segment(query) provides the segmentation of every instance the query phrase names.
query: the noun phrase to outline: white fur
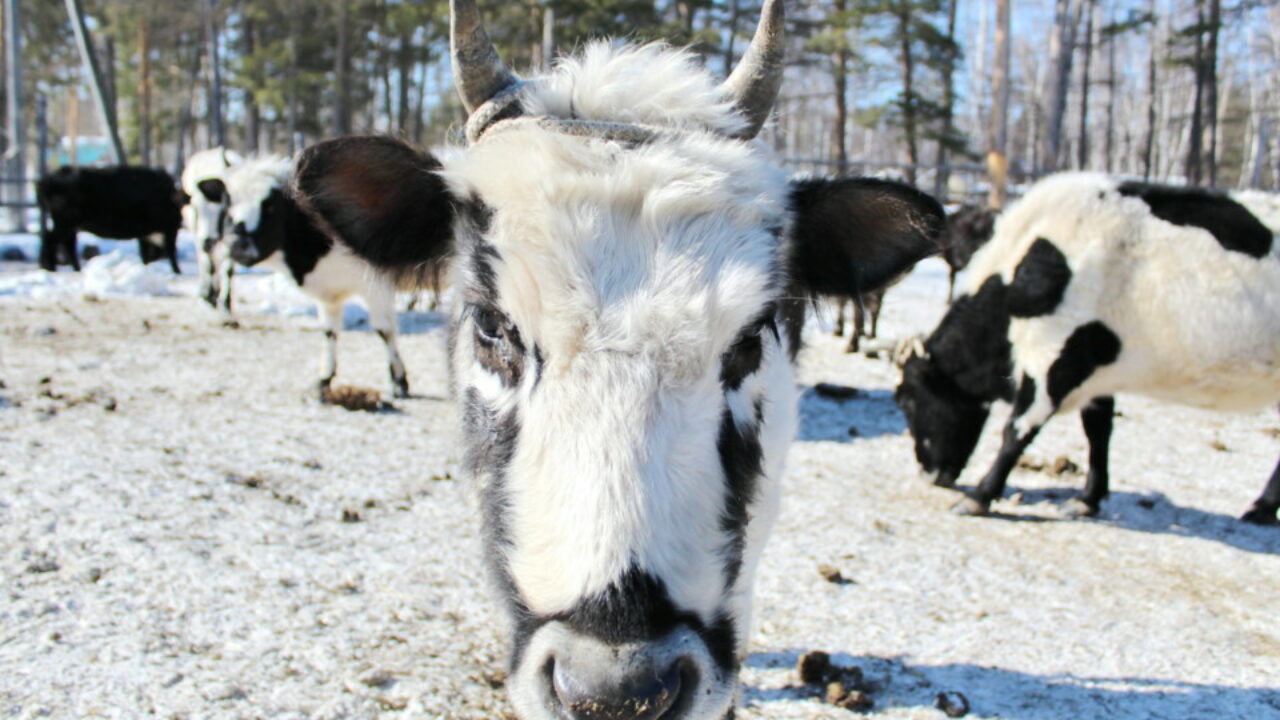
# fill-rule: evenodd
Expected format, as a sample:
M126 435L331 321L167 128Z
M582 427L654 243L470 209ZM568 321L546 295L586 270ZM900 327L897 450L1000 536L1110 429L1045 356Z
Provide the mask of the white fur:
M219 240L219 217L222 212L222 205L210 202L199 190L199 184L207 180L221 180L225 183L229 169L242 162L243 158L238 153L222 148L214 148L193 154L188 160L181 177L181 188L191 198L183 213L184 223L192 234L197 253L199 278L199 295L204 297L211 287L215 287L218 295L216 305L230 309L230 280L233 263L226 256L225 249L216 244L211 252L205 250L206 240L215 243Z
M523 603L540 616L563 612L614 584L633 565L662 580L675 604L710 624L720 612L733 616L741 649L745 650L753 572L776 512L783 461L796 425L796 392L785 342L764 331L762 366L727 397L719 381L720 357L778 293L775 274L786 253L769 229L786 226L788 184L761 144L729 140L713 132L741 126L708 74L694 66L691 56L654 46L617 50L599 43L524 89L524 109L564 117L572 117L648 124L683 130L637 147L558 133L521 120L497 124L464 154L446 159L443 173L455 197L477 197L495 212L483 240L462 224L459 269L468 274L467 250L477 242L493 245L498 302L530 349L536 344L547 361L539 380L530 371L511 389L477 363L473 328L461 315L454 359L456 380L498 411L517 408L522 430L505 473L510 543L504 558ZM716 445L726 401L739 427L755 425L755 402L762 406L763 473L753 499L742 568L733 587L722 571L732 538L719 527L727 490ZM508 686L521 717L546 718L537 654L553 652L558 631L553 624L533 634L523 667ZM715 676L706 657L696 656L706 686L689 717L721 717L733 699L731 679Z
M1070 173L1044 179L999 219L992 241L974 256L966 281L971 294L993 273L1008 281L1034 239L1044 236L1065 254L1073 275L1058 309L1045 317L1012 320L1010 333L1016 370L1043 379L1072 330L1099 319L1122 340L1119 360L1103 367L1067 397L1059 411L1075 409L1096 397L1127 391L1205 408L1248 409L1280 401L1280 242L1261 260L1223 248L1210 233L1200 228L1176 226L1153 216L1144 201L1116 193L1117 182L1100 174ZM1022 420L1022 432L1054 413L1041 381L1036 400ZM1251 198L1246 206L1252 209L1264 206L1259 198ZM1261 219L1275 229L1276 215Z
M227 173L226 184L231 201L228 213L228 230L237 223L243 223L249 232L256 231L260 218L261 203L270 195L272 190L284 188L292 172L292 162L289 158L277 155L266 155L248 158Z

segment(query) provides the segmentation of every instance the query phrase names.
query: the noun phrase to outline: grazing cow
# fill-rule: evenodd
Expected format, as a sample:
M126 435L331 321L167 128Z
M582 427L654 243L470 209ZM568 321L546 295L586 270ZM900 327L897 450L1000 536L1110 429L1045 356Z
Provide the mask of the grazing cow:
M975 252L992 237L996 216L995 212L984 206L965 204L949 215L941 236L942 254L949 267L948 301L954 296L956 275L967 266Z
M461 406L464 467L479 497L487 561L512 618L513 652L507 688L516 714L526 720L717 720L732 717L739 663L745 651L754 570L775 515L785 451L796 430L797 397L792 362L807 297L874 289L932 251L944 216L935 200L907 186L876 180L789 180L764 143L752 142L775 101L783 65L782 1L769 0L746 58L720 86L694 54L657 45L637 47L592 43L544 77L522 81L506 69L485 33L474 0L452 0L452 68L465 107L468 148L441 160L388 138L343 138L310 147L297 161L293 190L305 213L320 218L348 247L395 278L417 281L434 261L449 257L456 291L450 346L453 386Z
M181 188L190 199L186 211L188 228L192 234L198 257L199 277L198 295L213 307L220 307L227 312L231 312L231 281L234 265L224 244L219 242L223 235L227 200L225 177L229 169L243 161L239 154L220 147L198 152L189 158L181 176Z
M953 485L973 450L993 399L1012 400L1013 409L995 465L955 510L963 514L982 514L1000 494L1020 455L1050 416L1079 409L1090 446L1090 466L1086 488L1067 510L1074 515L1093 516L1108 491L1107 454L1116 392L1131 392L1204 408L1245 409L1280 402L1280 249L1274 239L1280 212L1269 215L1259 199L1233 198L1203 189L1162 187L1079 173L1054 176L1039 183L998 221L994 239L974 257L964 291L924 345L924 354L907 360L896 398L908 418L918 460L940 485ZM1279 465L1262 494L1243 518L1251 523L1274 523L1280 500Z
M371 325L385 344L393 396L400 398L408 397L409 391L405 368L396 345L395 283L384 275L373 272L370 263L354 254L349 246L331 234L321 219L305 214L288 185L293 163L286 158L274 156L247 159L227 172L225 184L228 196L229 254L234 261L248 267L259 265L270 267L292 278L304 292L316 300L326 339L321 376L316 387L323 400L336 373L337 333L343 328L343 307L347 299L357 295L366 301ZM378 198L365 198L372 203Z
M54 271L58 264L71 264L75 270L81 269L76 250L77 231L84 230L106 239L138 239L140 257L144 263L167 256L175 274L180 273L176 252L177 233L182 223L181 212L186 199L167 172L154 168L122 166L100 168L63 166L43 177L37 182L37 202L52 222L52 230L43 227L39 263L44 270ZM159 242L153 239L154 234L160 236Z

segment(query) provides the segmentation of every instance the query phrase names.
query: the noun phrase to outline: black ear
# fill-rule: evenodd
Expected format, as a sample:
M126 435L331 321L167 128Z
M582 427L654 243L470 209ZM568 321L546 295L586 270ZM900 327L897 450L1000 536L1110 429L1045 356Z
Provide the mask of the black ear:
M226 188L224 182L220 179L207 179L197 183L197 188L202 195L210 202L216 204L221 203L226 196Z
M939 251L937 239L946 219L943 208L930 196L912 187L898 183L868 178L842 178L838 179L810 179L793 181L790 200L794 216L790 272L797 289L816 295L854 296L882 287L910 269L916 262Z
M443 181L436 172L441 166L436 158L393 138L383 136L345 137L318 143L305 149L296 162L291 190L302 211L325 227L334 238L377 267L413 285L448 256L452 248L453 204Z

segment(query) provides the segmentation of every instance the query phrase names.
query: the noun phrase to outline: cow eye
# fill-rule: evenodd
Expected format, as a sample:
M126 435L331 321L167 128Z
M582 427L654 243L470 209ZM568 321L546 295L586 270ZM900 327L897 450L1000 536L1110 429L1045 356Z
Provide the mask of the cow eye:
M490 308L477 307L473 314L477 339L486 344L492 345L501 342L504 338L504 317L498 312Z

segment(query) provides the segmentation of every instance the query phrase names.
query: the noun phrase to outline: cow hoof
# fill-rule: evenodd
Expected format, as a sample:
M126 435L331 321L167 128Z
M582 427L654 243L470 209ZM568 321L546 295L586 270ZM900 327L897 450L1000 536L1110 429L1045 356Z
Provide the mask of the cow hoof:
M1262 509L1254 508L1244 514L1241 518L1242 521L1252 524L1262 526L1274 526L1278 524L1277 518L1275 510L1268 511Z
M1093 517L1097 515L1099 511L1098 507L1090 504L1078 498L1073 498L1064 505L1062 511L1063 516L1070 519L1077 519Z
M410 392L407 383L397 383L393 390L393 398L398 399L405 399L410 398Z
M237 319L233 318L227 318L222 321L221 326L228 329L239 329L241 326Z
M966 516L975 517L987 515L989 508L989 504L980 501L968 496L967 495L950 508L952 513L959 516Z

